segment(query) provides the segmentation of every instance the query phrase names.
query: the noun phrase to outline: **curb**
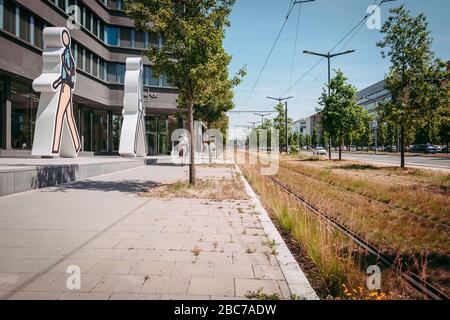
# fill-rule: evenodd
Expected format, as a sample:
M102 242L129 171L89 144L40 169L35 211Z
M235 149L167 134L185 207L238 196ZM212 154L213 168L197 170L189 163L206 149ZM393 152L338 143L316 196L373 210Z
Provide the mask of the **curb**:
M292 295L294 295L307 300L319 300L319 298L295 259L278 231L274 225L267 212L262 205L258 197L242 173L239 167L236 164L236 169L240 174L241 180L244 184L246 192L255 206L255 210L259 213L260 220L265 232L269 238L274 240L277 244L278 255L276 256Z

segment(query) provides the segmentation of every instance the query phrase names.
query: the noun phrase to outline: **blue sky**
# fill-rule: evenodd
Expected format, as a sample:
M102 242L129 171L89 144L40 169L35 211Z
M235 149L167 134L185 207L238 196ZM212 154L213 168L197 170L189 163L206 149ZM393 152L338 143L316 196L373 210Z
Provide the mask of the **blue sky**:
M229 73L234 73L243 65L247 66L248 74L241 85L235 89L235 98L236 110L273 110L271 101L266 96L279 96L320 58L302 54L303 50L326 52L338 42L365 14L368 7L375 0L320 0L302 5L295 60L291 79L291 73L298 13L298 7L294 9L263 73L247 104L245 102L287 13L290 0L237 0L231 16L231 27L227 29L224 45L226 49L233 57ZM356 53L332 59L332 68L340 68L356 88L361 89L382 79L389 68L389 61L382 59L380 49L376 47L376 42L382 38L378 30L371 30L364 25L348 45L337 49L355 49ZM421 12L426 14L429 24L429 29L434 40L432 47L437 57L450 60L450 0L399 0L394 2L384 4L381 8L381 24L387 19L389 8L403 4L415 15ZM289 103L289 116L295 120L315 113L318 98L327 79L326 59L306 77L286 94L295 96ZM230 114L230 127L248 125L247 121L258 121L260 117L244 114Z

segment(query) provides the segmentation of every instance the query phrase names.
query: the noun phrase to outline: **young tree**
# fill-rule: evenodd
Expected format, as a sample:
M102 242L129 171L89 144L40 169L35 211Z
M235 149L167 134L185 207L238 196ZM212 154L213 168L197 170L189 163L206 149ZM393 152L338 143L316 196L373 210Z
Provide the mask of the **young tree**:
M303 134L301 133L299 133L298 136L298 142L299 150L303 150L302 149L305 145L305 138Z
M328 139L327 139L325 131L324 133L323 131L320 137L319 142L319 143L322 147L326 148L327 143Z
M330 83L330 96L326 86L319 100L319 104L323 108L317 108L317 112L321 112L321 119L323 131L327 133L333 140L336 140L339 146L339 160L342 160L342 147L344 136L359 133L365 129L365 123L367 116L367 111L356 104L356 88L346 82L348 80L339 69Z
M195 184L195 146L194 123L194 106L209 106L213 95L229 85L224 80L224 70L230 61L230 57L225 51L222 44L224 36L224 28L230 25L228 18L235 0L197 0L193 1L185 0L126 0L125 5L125 11L127 15L134 19L135 27L139 30L148 31L164 38L164 47L150 47L147 51L148 58L154 63L154 70L156 75L163 74L167 76L168 81L177 87L179 91L178 103L180 108L187 111L188 129L191 134L189 180L190 184Z
M311 136L307 134L305 137L305 144L308 149L310 148L311 144Z
M319 141L318 142L318 137L317 128L315 127L314 126L313 133L311 140L312 146L315 147L318 145Z
M416 130L425 126L427 122L431 121L442 108L448 107L447 88L444 82L448 75L445 71L445 63L434 59L434 54L431 50L432 39L428 30L428 25L424 14L420 14L416 17L411 16L410 12L403 6L391 9L391 15L384 24L381 31L385 38L377 44L382 50L381 54L383 58L389 57L391 64L390 70L385 80L386 86L392 96L392 101L380 104L380 110L383 120L390 122L399 128L401 160L400 167L405 168L405 146L407 139L413 137Z
M275 106L276 113L277 111L277 115L273 120L273 126L274 128L279 130L279 137L280 143L279 141L280 153L282 149L286 144L285 131L285 108L284 104L280 103ZM292 128L292 119L288 117L288 138L290 141L289 136L293 134L292 133L291 126Z

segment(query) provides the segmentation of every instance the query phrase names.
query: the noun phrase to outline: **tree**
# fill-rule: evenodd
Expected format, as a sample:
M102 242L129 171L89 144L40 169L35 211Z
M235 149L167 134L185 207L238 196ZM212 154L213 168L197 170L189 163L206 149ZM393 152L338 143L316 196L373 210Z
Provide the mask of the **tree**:
M356 104L356 89L351 84L346 83L347 79L339 69L335 76L331 81L329 86L330 92L329 96L326 85L319 100L319 104L323 108L317 108L317 112L321 112L321 120L323 131L327 133L332 139L337 141L339 148L339 160L342 160L342 147L344 136L347 135L357 134L365 130L365 123L368 116L367 111Z
M194 106L210 106L212 97L218 92L224 92L229 85L224 79L224 70L230 61L230 57L225 51L222 44L224 36L225 27L229 26L228 18L235 0L125 0L125 13L134 20L136 29L153 33L164 38L164 47L150 47L147 51L148 58L154 63L154 71L156 76L163 74L167 77L168 81L177 87L179 91L178 103L180 108L187 111L188 129L191 135L190 152L189 180L190 184L195 185L195 146L194 123Z
M277 111L277 115L273 120L273 126L274 128L279 130L279 137L280 143L279 142L280 149L280 153L282 149L283 148L281 147L286 145L285 130L286 125L285 124L285 108L284 104L280 103L278 103L275 107L276 113ZM292 119L288 117L288 139L291 140L289 137L290 136L292 135L292 129L291 131L292 123Z
M307 147L309 149L311 145L311 136L307 134L305 137L305 144Z
M312 146L315 147L318 145L319 141L318 140L318 136L317 129L315 126L313 129L313 134L311 140Z
M405 168L405 147L407 139L411 140L417 128L422 128L434 118L443 108L448 107L447 88L444 81L448 76L445 70L445 63L434 59L434 54L431 50L432 39L428 30L428 25L424 14L420 14L416 17L411 16L410 12L402 6L390 10L391 15L383 25L381 32L385 37L376 45L382 49L381 53L383 58L389 58L391 62L389 73L385 78L386 87L390 92L393 100L380 104L380 112L383 120L390 122L399 128L401 160L400 167Z
M302 149L305 145L305 138L303 134L301 133L299 133L298 136L298 142L299 150L303 150Z
M326 136L325 132L322 132L321 137L320 135L319 143L322 147L326 148L327 140L328 140Z

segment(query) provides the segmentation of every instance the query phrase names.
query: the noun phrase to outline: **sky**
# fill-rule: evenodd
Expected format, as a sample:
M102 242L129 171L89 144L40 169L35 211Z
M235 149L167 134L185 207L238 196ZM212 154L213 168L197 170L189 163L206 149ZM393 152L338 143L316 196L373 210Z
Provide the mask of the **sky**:
M265 97L270 96L278 97L282 94L295 97L289 101L289 117L295 120L315 114L318 99L327 80L327 63L325 59L299 82L293 86L298 79L321 58L303 54L303 49L318 52L327 52L353 28L365 15L368 7L373 4L375 0L319 0L301 5L300 19L298 20L299 4L294 8L264 70L253 92L249 95L267 56L285 19L291 0L237 0L230 17L231 27L227 29L224 44L226 50L233 58L229 68L230 76L246 65L248 73L242 84L235 89L235 110L265 110L272 111L274 103ZM383 37L377 29L370 29L364 24L350 41L348 37L334 52L355 49L355 53L338 57L332 59L332 69L342 69L349 82L359 90L383 79L389 68L389 61L381 57L380 50L375 44ZM380 11L381 25L388 17L390 8L403 4L415 15L422 12L426 15L433 42L432 48L438 58L450 60L450 0L399 0L383 4ZM249 126L249 121L260 121L261 117L248 113L229 113L232 135L242 134L243 126ZM292 86L291 91L285 91ZM299 26L297 33L297 21Z

